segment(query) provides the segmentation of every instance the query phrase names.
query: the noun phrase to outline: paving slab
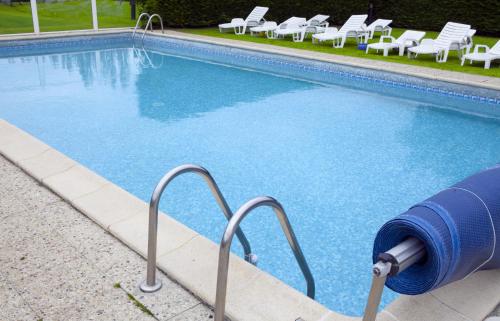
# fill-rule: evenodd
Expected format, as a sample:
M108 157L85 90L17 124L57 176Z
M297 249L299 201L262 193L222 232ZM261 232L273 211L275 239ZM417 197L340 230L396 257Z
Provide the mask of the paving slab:
M0 303L0 321L34 320L148 320L211 320L211 310L192 294L160 272L159 276L163 281L163 289L154 294L144 294L136 287L145 277L146 261L110 234L49 190L39 184L16 166L0 156ZM152 312L153 316L146 314L136 306L129 296L133 297Z

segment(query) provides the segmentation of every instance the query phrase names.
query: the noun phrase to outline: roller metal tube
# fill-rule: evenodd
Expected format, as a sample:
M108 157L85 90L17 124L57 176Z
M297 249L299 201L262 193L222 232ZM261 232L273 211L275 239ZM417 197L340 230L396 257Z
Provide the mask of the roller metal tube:
M408 238L408 239L399 244L386 252L379 254L378 261L373 265L372 272L373 274L372 283L363 318L362 321L375 321L377 312L381 299L385 283L387 277L396 275L402 272L425 257L426 253L424 244L419 240L415 238Z

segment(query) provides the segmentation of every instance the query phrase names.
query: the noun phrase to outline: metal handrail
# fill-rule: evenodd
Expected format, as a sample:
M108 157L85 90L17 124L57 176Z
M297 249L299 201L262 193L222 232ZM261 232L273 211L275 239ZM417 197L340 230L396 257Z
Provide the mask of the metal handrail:
M161 58L161 62L159 65L155 65L149 56L149 55L146 50L142 47L143 48L137 48L133 45L133 50L139 59L140 64L144 67L148 67L148 66L154 69L158 69L162 67L164 62L164 55L159 55ZM145 64L145 60L147 60L148 64Z
M148 17L149 20L151 16L152 15L148 15L150 14L145 12L143 13L141 13L138 18L135 26L134 29L132 37L132 41L134 39L136 32L138 28L140 22L143 16L144 18L144 16Z
M315 292L315 282L302 251L285 212L282 206L278 201L271 197L263 196L251 200L244 204L233 216L229 221L221 241L219 255L215 308L215 316L214 321L224 321L227 285L228 271L231 244L233 236L238 229L241 222L251 211L259 207L264 206L272 207L279 221L285 235L307 283L307 295L314 300Z
M163 192L169 183L178 176L187 173L195 173L203 177L209 186L212 193L215 198L218 205L221 209L227 219L230 220L233 215L231 210L211 174L204 168L200 166L191 164L186 164L177 167L168 172L159 182L154 190L150 201L149 214L148 246L147 265L147 273L146 280L140 285L140 289L144 292L154 292L161 288L161 281L156 279L156 261L157 239L157 231L158 219L159 203ZM247 239L241 229L237 227L236 234L243 247L245 255L245 260L253 264L257 262L256 255L252 254L250 245Z
M164 31L163 22L161 16L158 14L154 14L150 16L147 23L142 36L141 41L143 41L146 33L148 29L148 27L151 27L151 31L153 31L152 20L154 17L158 17L161 25L162 33L163 35Z

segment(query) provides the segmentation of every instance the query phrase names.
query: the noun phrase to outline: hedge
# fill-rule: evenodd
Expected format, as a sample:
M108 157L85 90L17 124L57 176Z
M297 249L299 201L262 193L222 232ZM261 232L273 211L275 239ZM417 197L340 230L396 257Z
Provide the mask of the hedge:
M214 26L219 23L228 21L234 17L245 17L253 7L257 5L266 6L271 8L266 16L267 20L281 21L291 16L297 16L310 17L318 13L330 15L332 20L335 25L341 24L352 14L368 13L370 1L373 5L373 18L386 18L393 19L393 26L398 27L428 30L440 30L447 21L452 21L470 24L482 34L500 35L500 8L497 0L444 0L440 1L432 0L337 0L333 1L305 0L263 0L259 1L249 0L138 0L144 11L159 13L164 20L165 25L173 27L197 27Z
M500 36L500 0L442 0L438 1L434 0L375 0L375 7L376 10L375 15L381 17L392 17L395 26L406 28L410 28L426 30L441 30L442 26L448 21L459 22L469 24L481 34L496 36Z

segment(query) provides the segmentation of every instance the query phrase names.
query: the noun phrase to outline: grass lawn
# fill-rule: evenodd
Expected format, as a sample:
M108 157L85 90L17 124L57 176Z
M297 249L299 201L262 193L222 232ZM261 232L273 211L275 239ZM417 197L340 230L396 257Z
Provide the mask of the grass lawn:
M54 31L67 30L92 29L92 17L90 0L80 0L78 1L50 2L43 3L39 2L37 5L38 9L39 23L41 31ZM0 4L0 34L33 32L33 27L31 15L31 7L29 3L16 3L12 5ZM97 7L99 28L135 26L135 21L130 20L130 7L128 1L121 2L114 0L97 0Z
M437 63L432 55L424 55L420 56L416 59L409 59L405 56L401 57L395 52L391 54L387 57L383 57L382 52L376 54L374 50L367 54L363 51L357 49L356 42L353 38L349 38L344 48L338 49L332 47L332 42L326 42L319 44L312 44L310 37L301 43L296 43L291 40L291 37L286 39L268 39L264 36L254 37L248 34L239 36L232 33L220 33L218 28L203 28L199 29L179 29L178 31L194 34L223 38L241 40L258 43L268 44L285 47L343 55L390 62L429 67L438 69L456 71L496 77L500 77L500 66L498 62L492 64L491 69L487 70L484 69L484 63L475 63L470 66L468 62L462 67L456 51L451 51L447 63ZM474 36L474 44L484 44L492 47L499 39L488 37ZM397 37L405 30L401 29L393 29L392 35ZM435 38L438 32L426 32L426 38ZM379 38L377 34L371 42L378 42Z

